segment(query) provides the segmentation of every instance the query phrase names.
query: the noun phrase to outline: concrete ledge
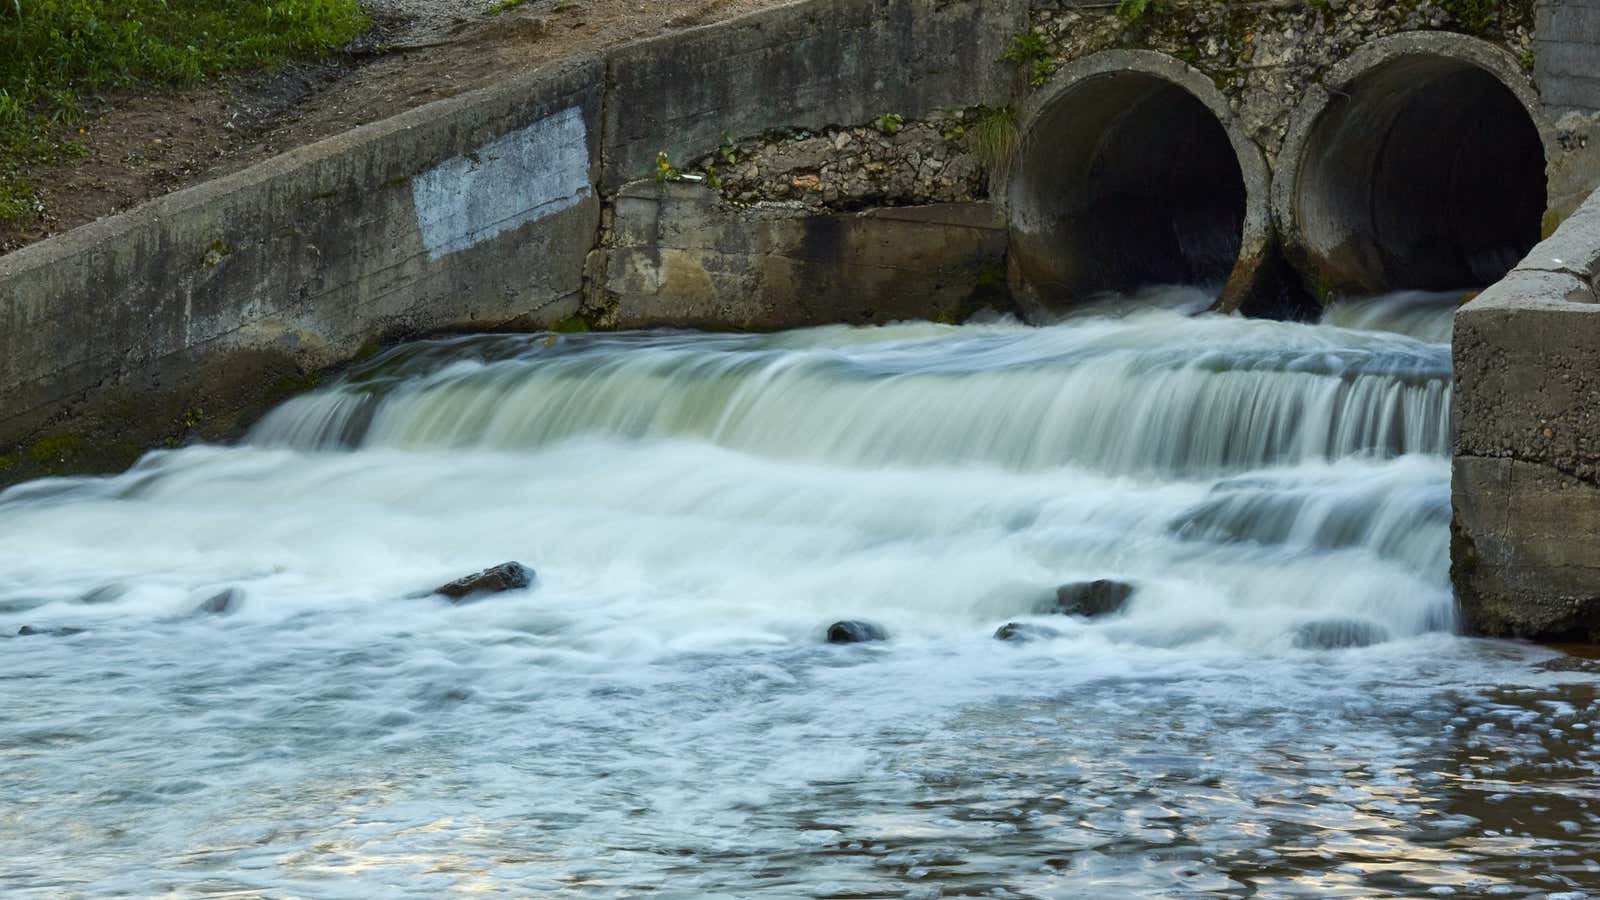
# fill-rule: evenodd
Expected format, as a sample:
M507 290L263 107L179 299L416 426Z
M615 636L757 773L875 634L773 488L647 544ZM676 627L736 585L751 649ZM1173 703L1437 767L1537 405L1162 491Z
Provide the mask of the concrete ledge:
M1574 637L1600 641L1600 306L1595 277L1600 268L1600 194L1596 194L1514 271L1457 312L1453 345L1456 379L1452 402L1455 427L1452 575L1467 623L1479 632L1551 639Z
M989 203L960 203L820 215L780 206L742 208L720 201L712 190L696 185L646 182L624 188L615 205L614 246L608 254L605 284L612 325L631 328L661 326L768 330L833 323L877 323L907 318L956 319L982 305L1006 305L1002 274L1006 247L1005 223Z

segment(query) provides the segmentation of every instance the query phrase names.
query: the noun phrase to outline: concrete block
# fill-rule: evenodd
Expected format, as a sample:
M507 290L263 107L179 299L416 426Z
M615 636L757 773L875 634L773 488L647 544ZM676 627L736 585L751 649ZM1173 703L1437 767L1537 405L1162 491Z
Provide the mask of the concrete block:
M722 202L711 190L696 185L643 183L625 188L615 207L615 246L609 250L605 290L615 304L615 323L622 327L676 326L768 330L838 322L867 323L909 318L947 318L961 315L984 303L1004 302L1001 275L1006 245L1005 223L988 203L949 204L818 215L780 206L746 209Z
M1453 395L1454 442L1452 576L1468 625L1479 632L1551 639L1600 639L1600 307L1594 287L1600 268L1600 197L1598 193L1534 250L1516 270L1462 308L1456 315L1453 349L1456 379Z

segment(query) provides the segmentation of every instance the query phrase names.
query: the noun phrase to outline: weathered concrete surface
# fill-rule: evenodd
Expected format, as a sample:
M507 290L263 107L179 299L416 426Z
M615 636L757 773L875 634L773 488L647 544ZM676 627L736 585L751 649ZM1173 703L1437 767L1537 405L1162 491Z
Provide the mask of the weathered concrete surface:
M1015 81L1010 67L998 61L1012 35L1026 27L1028 0L814 0L632 45L610 53L607 64L603 185L608 189L649 174L660 150L681 163L717 148L725 132L738 139L778 127L821 128L825 126L863 123L889 112L920 120L938 108L1006 103Z
M1600 185L1600 4L1587 0L1540 0L1536 9L1535 75L1543 102L1556 123L1561 154L1552 157L1549 172L1550 201L1547 224L1557 224Z
M1535 49L1535 72L1544 102L1555 111L1579 110L1589 112L1600 112L1600 5L1590 0L1539 0L1536 8Z
M1455 363L1452 575L1468 625L1479 632L1550 639L1573 638L1600 640L1600 291L1600 197L1598 193L1508 276L1461 309L1456 318L1453 350Z
M599 200L591 185L596 174L601 64L592 58L541 71L495 90L443 101L293 152L232 176L179 193L0 258L0 449L55 431L95 431L99 424L144 443L190 429L207 436L285 379L351 357L362 345L387 334L548 321L574 309L582 286L582 261L598 230ZM182 421L150 422L134 411L177 414Z
M840 322L864 324L911 318L957 319L979 307L1006 303L1002 276L1007 234L1002 220L987 202L876 209L868 212L813 215L800 208L777 205L743 208L724 202L710 189L694 184L642 182L623 189L615 203L612 246L607 255L603 324L613 327L667 326L769 330Z

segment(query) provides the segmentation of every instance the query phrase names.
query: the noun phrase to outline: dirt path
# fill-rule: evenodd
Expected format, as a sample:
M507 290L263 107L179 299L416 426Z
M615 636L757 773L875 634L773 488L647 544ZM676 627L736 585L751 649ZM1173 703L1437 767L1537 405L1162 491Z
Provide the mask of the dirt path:
M107 96L63 138L79 140L88 151L82 157L36 168L26 175L37 188L42 208L37 216L0 224L0 254L193 184L238 170L284 151L423 104L488 85L550 61L673 30L700 25L793 0L532 0L496 16L482 13L492 0L365 0L376 25L343 54L319 65L300 65L274 74L237 76L181 92L127 93Z

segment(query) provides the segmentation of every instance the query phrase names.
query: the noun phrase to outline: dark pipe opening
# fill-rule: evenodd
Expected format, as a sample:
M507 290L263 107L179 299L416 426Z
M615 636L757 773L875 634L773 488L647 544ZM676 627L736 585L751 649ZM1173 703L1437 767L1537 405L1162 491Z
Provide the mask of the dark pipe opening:
M1345 96L1335 96L1309 137L1296 190L1298 225L1321 287L1345 291L1375 292L1399 289L1447 290L1481 287L1501 278L1537 243L1546 199L1545 154L1538 130L1518 98L1490 72L1469 63L1443 56L1404 57L1360 77Z
M1092 77L1068 89L1038 118L1028 134L1010 190L1014 239L1013 252L1024 277L1048 300L1071 301L1099 291L1124 291L1144 285L1174 283L1221 285L1239 256L1246 208L1246 188L1237 155L1225 129L1206 105L1180 86L1147 72L1119 72Z

